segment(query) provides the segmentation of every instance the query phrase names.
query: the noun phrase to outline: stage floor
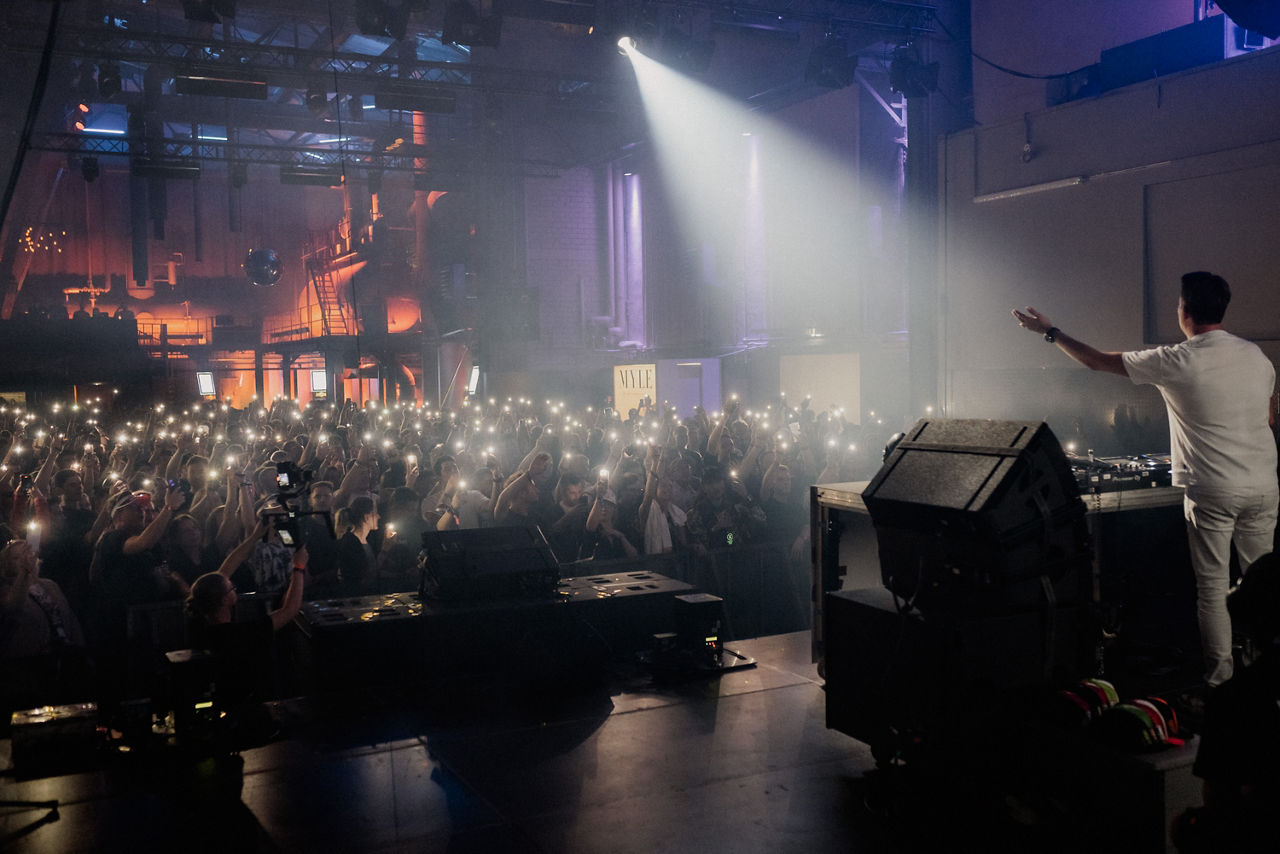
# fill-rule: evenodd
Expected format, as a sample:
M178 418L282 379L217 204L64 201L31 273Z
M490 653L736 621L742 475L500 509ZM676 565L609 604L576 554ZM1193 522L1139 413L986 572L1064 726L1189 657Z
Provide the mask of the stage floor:
M959 820L947 803L967 803L966 794L912 791L878 773L867 746L825 726L824 691L810 658L810 635L800 632L731 643L729 647L757 659L756 666L712 676L658 681L642 668L620 663L594 681L539 686L512 680L459 682L428 692L388 689L290 701L278 707L287 724L283 738L244 753L242 794L221 807L190 795L190 779L141 756L119 756L106 768L26 781L5 773L3 799L59 800L56 821L47 809L0 807L0 846L10 851L325 851L484 852L732 852L1069 851L1027 823L1016 804L997 802L995 817L968 812L973 821ZM0 768L10 768L10 742L0 742Z

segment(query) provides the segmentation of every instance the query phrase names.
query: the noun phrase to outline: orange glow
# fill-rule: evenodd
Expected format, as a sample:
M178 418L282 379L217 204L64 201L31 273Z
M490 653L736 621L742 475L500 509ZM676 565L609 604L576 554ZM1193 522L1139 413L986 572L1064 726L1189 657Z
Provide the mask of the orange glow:
M421 314L417 300L404 297L388 297L386 301L387 307L387 324L388 332L401 332L408 331L421 322Z
M225 375L217 376L220 398L224 400L229 397L234 408L242 409L252 404L255 393L254 375L252 370L232 371Z

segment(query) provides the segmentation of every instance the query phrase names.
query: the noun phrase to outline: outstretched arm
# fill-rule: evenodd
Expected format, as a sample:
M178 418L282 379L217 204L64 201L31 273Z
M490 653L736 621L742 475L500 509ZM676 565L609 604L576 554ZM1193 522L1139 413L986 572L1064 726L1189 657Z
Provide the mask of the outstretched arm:
M1091 370L1113 373L1122 376L1128 376L1123 360L1122 353L1100 351L1085 343L1068 335L1053 325L1047 317L1031 307L1027 307L1024 313L1014 309L1011 313L1023 328L1041 335L1047 335L1052 331L1051 341L1061 350L1073 359Z

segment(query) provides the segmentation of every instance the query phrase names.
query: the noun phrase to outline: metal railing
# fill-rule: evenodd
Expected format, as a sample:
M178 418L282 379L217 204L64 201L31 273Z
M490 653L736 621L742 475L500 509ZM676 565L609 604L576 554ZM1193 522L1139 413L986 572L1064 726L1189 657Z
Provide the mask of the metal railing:
M183 318L177 321L137 321L138 344L147 349L169 346L177 347L195 345L209 345L212 340L212 322L210 318Z

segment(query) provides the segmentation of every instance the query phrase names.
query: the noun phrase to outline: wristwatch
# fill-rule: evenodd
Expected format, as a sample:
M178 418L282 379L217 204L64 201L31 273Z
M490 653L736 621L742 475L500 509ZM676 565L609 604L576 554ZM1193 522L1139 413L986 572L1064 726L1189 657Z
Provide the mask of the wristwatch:
M1049 343L1054 343L1057 336L1060 332L1059 327L1053 326L1048 329L1044 334L1044 340Z

